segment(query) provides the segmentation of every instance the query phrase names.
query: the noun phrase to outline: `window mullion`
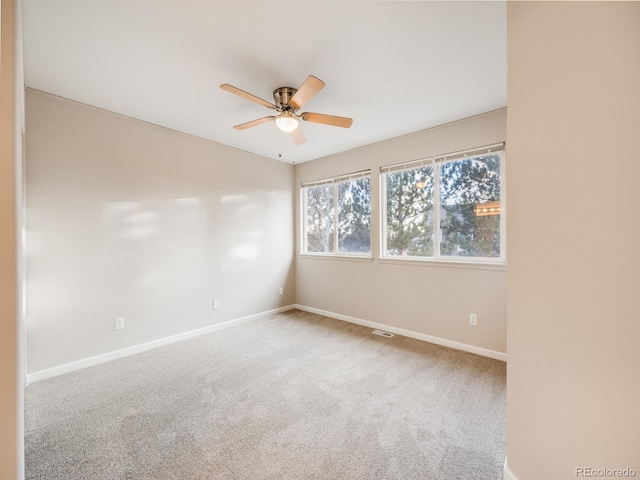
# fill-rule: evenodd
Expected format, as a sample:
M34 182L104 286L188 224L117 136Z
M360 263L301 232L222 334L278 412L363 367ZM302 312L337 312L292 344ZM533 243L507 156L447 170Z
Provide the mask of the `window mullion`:
M300 219L302 223L302 228L301 251L304 253L308 252L307 240L308 230L307 224L308 220L307 215L308 215L307 208L307 198L308 192L306 188L302 188L301 191L301 196L302 212L300 212Z
M440 257L440 217L441 213L440 206L440 175L439 164L434 158L432 165L432 170L434 186L433 204L434 226L434 258L439 259Z
M500 207L501 211L500 220L500 258L502 261L506 261L506 251L507 243L506 234L507 236L506 227L506 192L505 157L504 152L499 153L500 169Z
M333 204L334 214L334 253L338 253L339 249L338 244L338 183L334 183L333 187L334 189L333 194L334 206Z
M381 204L379 210L382 213L379 215L380 223L380 248L381 250L379 254L379 258L386 256L387 248L387 198L386 173L380 174L380 186L379 191L381 192L380 199Z

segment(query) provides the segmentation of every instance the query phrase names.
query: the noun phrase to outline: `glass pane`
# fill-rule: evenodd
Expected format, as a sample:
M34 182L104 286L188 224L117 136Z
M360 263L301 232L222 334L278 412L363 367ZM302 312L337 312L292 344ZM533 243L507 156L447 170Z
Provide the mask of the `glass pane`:
M370 221L371 207L371 187L370 177L367 177L337 184L338 192L338 251L346 253L367 253L371 251Z
M307 252L321 252L328 253L334 251L333 202L333 190L334 188L332 184L306 188L307 205L306 214L306 230L307 228L306 249Z
M386 222L386 255L413 256L433 256L433 233L434 229L433 220L433 166L425 166L419 168L386 174L387 215Z
M500 154L492 154L441 164L439 168L440 178L440 202L441 206L440 225L441 231L440 254L444 256L483 257L500 257Z

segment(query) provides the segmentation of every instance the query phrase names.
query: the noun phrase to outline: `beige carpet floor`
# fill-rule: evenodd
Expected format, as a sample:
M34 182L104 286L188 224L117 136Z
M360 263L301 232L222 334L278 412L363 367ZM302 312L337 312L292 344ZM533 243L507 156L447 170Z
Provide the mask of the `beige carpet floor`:
M505 363L399 336L387 339L370 334L371 329L312 314L293 310L33 384L26 389L26 470L28 479L64 480L87 479L183 479L284 480L288 479L409 480L501 480L506 451L505 404Z

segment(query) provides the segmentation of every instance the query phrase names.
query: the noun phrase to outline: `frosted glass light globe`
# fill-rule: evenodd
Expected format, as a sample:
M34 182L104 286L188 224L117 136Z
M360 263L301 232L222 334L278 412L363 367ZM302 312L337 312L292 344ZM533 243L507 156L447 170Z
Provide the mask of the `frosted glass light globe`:
M299 124L299 120L295 117L290 114L282 113L275 118L275 122L278 128L284 132L290 133L297 128Z

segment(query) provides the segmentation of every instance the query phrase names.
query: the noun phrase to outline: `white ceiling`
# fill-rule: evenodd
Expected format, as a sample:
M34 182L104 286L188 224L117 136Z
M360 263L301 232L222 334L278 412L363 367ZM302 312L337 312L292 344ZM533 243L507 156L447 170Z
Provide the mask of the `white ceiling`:
M25 66L26 86L267 157L297 164L506 106L506 2L341 1L115 0L24 0ZM301 110L354 118L351 129L302 122L307 144L296 146L270 122L241 132L231 126L272 114L271 110L219 89L225 82L272 102L273 89L283 86L298 88L310 73L323 80L327 86Z

